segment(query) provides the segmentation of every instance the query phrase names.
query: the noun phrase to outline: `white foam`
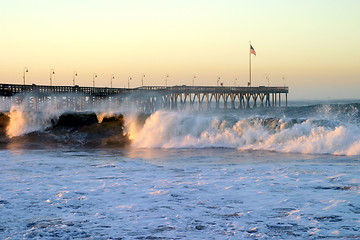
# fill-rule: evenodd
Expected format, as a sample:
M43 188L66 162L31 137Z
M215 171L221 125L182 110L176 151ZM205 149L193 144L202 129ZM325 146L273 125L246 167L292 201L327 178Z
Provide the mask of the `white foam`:
M6 133L8 137L12 138L17 136L21 136L33 132L38 131L42 131L52 126L52 120L57 120L62 113L67 112L73 112L74 109L62 103L62 97L60 96L53 102L38 102L39 111L34 111L34 109L25 102L21 104L15 104L11 106L9 113L10 120ZM83 111L92 111L96 112L100 124L105 116L112 116L117 114L121 112L121 107L117 106L111 102L105 102L100 104L94 108L90 107L87 109L83 109Z
M221 116L194 114L175 112L157 111L148 118L143 126L139 126L136 122L135 118L126 118L128 131L133 141L133 146L139 148L202 148L217 147L259 150L269 150L283 152L292 152L318 154L351 155L360 155L360 128L350 124L333 127L321 126L316 125L311 119L293 125L289 124L285 119L276 119L270 124L266 126L262 124L260 119L239 119L233 123L223 119Z
M29 111L26 105L22 104L23 105L13 105L10 110L9 114L10 120L9 124L7 127L7 136L11 138L14 137L19 136L36 131L41 131L51 126L51 119L57 118L59 116L64 112L64 110L56 109L48 105L44 107L43 111L39 112Z

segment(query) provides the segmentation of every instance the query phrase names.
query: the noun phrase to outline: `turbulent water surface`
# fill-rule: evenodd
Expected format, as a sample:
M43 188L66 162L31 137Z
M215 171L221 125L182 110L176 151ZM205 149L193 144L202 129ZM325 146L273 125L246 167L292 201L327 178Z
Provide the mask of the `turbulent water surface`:
M337 104L302 104L284 109L257 109L237 111L189 112L158 111L152 114L139 114L113 109L109 111L90 110L81 114L62 110L52 110L36 113L27 110L20 106L14 106L11 111L0 116L0 239L231 239L360 239L360 156L360 104L356 102Z

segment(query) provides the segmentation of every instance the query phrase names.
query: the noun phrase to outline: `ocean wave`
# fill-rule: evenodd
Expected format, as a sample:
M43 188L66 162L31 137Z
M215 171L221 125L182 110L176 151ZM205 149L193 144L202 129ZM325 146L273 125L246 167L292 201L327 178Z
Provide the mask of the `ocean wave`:
M360 155L360 128L356 125L350 123L346 124L336 121L331 120L303 119L297 119L258 117L241 118L240 116L227 117L219 116L196 114L190 114L175 112L158 111L148 118L143 126L133 125L131 120L127 125L129 131L129 135L133 142L133 146L141 148L235 148L243 150L266 150L284 152L292 152L314 154L355 155Z
M203 112L192 112L158 111L152 114L130 113L119 113L119 111L86 111L81 113L50 109L40 112L29 111L20 106L12 106L10 113L0 114L0 146L35 147L122 147L130 145L136 148L234 148L244 150L263 150L312 154L360 155L360 139L359 114L360 104L356 103L351 104L315 105L300 107L294 107L270 109L255 109L239 111Z
M103 113L98 115L94 112L83 112L79 113L75 112L60 111L46 112L38 112L24 111L20 108L13 107L9 113L4 113L0 114L0 146L5 147L28 148L78 147L121 147L131 144L124 130L124 116L121 114L109 114Z
M360 123L360 103L349 103L347 104L320 104L298 107L290 107L285 109L284 113L292 117L301 117L317 119L338 120L349 122L355 122Z

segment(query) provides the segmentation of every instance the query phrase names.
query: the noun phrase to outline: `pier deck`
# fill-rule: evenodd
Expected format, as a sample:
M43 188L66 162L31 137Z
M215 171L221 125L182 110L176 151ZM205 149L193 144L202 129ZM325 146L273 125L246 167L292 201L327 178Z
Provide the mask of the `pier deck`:
M1 104L10 108L12 104L19 104L25 101L29 103L35 110L39 109L39 103L51 102L56 102L58 107L62 107L69 106L75 110L81 110L87 107L97 106L101 102L108 101L123 105L134 106L142 111L151 112L161 108L174 109L207 110L212 108L235 109L263 107L281 107L281 103L287 106L287 95L289 91L288 87L235 87L193 86L173 86L169 87L161 86L146 86L135 88L117 88L95 87L65 86L26 85L8 84L0 84L0 90ZM285 97L283 101L281 101L281 94Z

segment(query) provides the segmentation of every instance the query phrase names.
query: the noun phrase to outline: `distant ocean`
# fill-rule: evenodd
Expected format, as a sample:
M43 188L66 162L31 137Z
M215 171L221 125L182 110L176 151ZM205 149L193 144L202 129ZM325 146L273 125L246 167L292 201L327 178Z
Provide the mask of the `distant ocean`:
M114 108L92 109L79 113L48 108L36 113L21 106L13 106L10 112L0 113L0 239L344 239L360 239L360 100L341 100L337 101L307 101L289 102L288 108L265 108L200 112L172 111L163 110L148 114Z

